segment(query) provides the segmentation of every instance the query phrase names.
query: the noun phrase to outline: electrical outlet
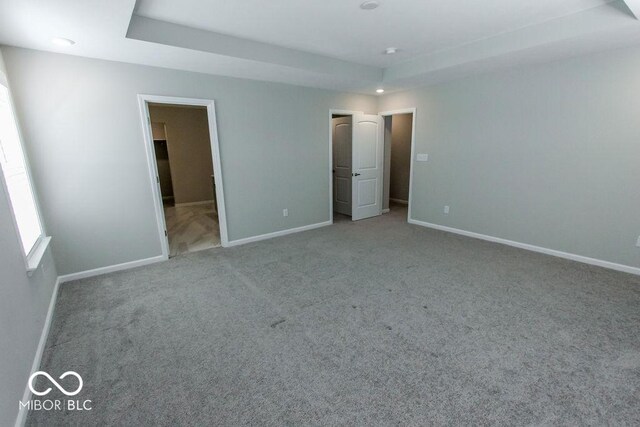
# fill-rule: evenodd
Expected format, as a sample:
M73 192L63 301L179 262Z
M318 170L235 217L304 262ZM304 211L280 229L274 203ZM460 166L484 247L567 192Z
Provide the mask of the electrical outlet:
M283 209L283 215L284 217L288 217L288 209Z
M638 247L640 247L640 237L639 235L636 243L637 248Z
M448 205L446 206L444 206L444 214L449 214L450 208Z

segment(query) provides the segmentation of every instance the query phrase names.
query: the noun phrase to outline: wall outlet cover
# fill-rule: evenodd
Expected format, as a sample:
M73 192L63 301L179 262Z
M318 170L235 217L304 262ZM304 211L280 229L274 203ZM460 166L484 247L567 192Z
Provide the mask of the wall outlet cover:
M418 153L417 156L417 161L420 162L427 162L428 160L428 154L426 153Z
M444 206L444 212L445 214L449 214L450 208L449 206Z
M283 215L284 217L288 217L288 209L283 209Z

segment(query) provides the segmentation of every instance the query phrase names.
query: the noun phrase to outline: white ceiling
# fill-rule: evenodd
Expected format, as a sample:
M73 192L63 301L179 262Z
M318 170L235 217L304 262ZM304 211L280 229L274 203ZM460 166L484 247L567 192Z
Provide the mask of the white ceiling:
M606 4L613 0L491 0L483 1L461 0L380 0L380 6L376 10L365 11L358 8L363 0L322 0L318 1L290 0L267 1L259 0L139 0L136 9L138 15L150 18L237 37L315 53L358 63L379 67L386 67L416 56L454 47L477 40ZM382 55L386 47L396 47L402 50L396 55Z
M389 92L422 84L437 82L511 65L547 61L569 56L640 43L640 21L636 20L632 11L640 12L640 0L568 0L380 0L380 7L369 12L358 8L362 0L324 0L312 2L307 0L145 0L127 0L0 0L0 44L4 44L98 58L207 73L333 89L369 93L382 86ZM52 37L68 37L78 42L73 47L61 48L49 43ZM402 50L396 55L383 55L382 50L392 46Z

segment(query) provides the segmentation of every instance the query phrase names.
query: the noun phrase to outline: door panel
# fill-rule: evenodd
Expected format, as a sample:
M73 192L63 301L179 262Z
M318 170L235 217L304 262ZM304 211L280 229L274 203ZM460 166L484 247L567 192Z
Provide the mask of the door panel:
M353 128L352 149L353 153L352 188L352 220L358 220L382 214L382 191L384 136L383 121L381 116L373 115L355 114L353 118Z
M335 212L351 216L352 210L352 117L345 117L332 119L333 183L333 207Z
M362 144L362 143L357 146L358 151L357 156L357 162L356 169L360 169L360 171L367 169L375 169L377 166L377 147L373 143L377 137L377 126L376 122L364 121L358 124L360 135L359 137L361 141L370 141L371 143Z
M369 179L365 180L358 180L358 204L359 208L368 207L376 204L377 198L377 190L376 179Z

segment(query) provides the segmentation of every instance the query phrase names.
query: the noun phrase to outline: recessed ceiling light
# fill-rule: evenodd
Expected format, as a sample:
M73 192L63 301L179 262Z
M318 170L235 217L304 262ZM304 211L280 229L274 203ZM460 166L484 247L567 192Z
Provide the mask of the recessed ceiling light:
M377 89L376 92L380 94L383 93L384 93L384 89L380 88L381 89Z
M376 1L364 1L360 6L361 9L366 10L371 10L376 9L379 5L380 4Z
M75 41L69 39L63 38L54 38L51 40L53 44L60 46L64 46L66 47L71 46L75 44Z
M395 47L390 47L386 49L385 49L384 53L388 55L390 55L394 54L398 52L398 49Z

